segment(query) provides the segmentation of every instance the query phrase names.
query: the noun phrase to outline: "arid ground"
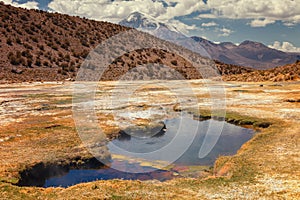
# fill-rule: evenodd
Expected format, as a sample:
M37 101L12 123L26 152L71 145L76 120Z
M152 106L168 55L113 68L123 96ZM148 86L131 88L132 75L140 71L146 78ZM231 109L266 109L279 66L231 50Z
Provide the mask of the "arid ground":
M228 122L256 129L258 133L248 142L243 145L236 155L220 157L216 162L212 171L203 178L177 178L163 183L155 180L147 181L131 181L119 180L99 181L80 184L67 188L54 188L20 187L16 185L20 180L21 172L38 164L49 165L54 164L79 166L83 163L88 161L92 156L83 144L77 133L72 114L72 82L60 83L55 82L35 83L21 83L0 85L0 178L0 199L152 199L164 199L168 198L179 199L300 199L300 193L300 86L300 82L268 83L255 83L231 82L219 83L208 81L208 85L213 86L223 85L226 92L226 98L220 101L226 100L226 118ZM203 80L193 80L189 81L107 82L100 82L96 94L96 110L100 126L109 139L115 137L123 126L150 122L158 119L162 116L173 117L167 113L186 111L197 116L210 117L211 103L209 91ZM135 88L130 102L122 101L122 94L128 93L128 88ZM194 95L198 100L198 105L200 109L189 99ZM112 102L105 104L111 94L116 95ZM106 157L108 152L104 147L102 156ZM130 117L125 113L134 113ZM183 101L178 104L178 97ZM189 84L188 90L184 85Z

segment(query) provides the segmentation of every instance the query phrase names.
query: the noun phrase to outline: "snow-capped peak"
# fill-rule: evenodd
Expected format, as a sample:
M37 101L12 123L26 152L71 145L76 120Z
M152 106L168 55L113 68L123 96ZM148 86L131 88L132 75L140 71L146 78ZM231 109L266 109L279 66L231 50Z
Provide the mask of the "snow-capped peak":
M151 16L147 15L143 13L137 12L133 12L135 13L131 13L126 19L123 20L118 24L138 29L146 30L150 30L152 31L157 29L160 27L160 23L154 18Z
M132 12L128 17L118 23L121 25L133 28L138 29L142 31L151 32L155 31L161 28L165 28L171 31L175 32L180 33L176 28L170 25L167 25L159 21L155 18L147 14L139 12Z

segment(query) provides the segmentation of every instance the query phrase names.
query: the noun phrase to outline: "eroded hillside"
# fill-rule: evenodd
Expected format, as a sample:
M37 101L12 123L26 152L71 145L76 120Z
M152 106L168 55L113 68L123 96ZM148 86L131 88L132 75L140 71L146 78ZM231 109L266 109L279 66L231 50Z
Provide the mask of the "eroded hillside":
M259 82L270 81L274 82L291 81L296 81L300 79L300 61L297 61L297 62L283 66L274 68L275 69L263 70L258 70L246 73L240 74L231 75L227 75L223 77L223 80L228 81L233 81L254 82Z
M0 7L1 18L0 27L0 45L1 49L0 56L0 79L2 83L8 82L41 81L59 81L67 79L74 79L82 63L91 50L92 50L100 43L111 37L130 29L115 24L90 20L82 18L36 10L28 10L5 5L1 2ZM143 49L127 53L115 60L109 67L113 71L104 76L102 80L115 80L125 72L143 64L151 63L162 64L172 68L182 74L185 79L193 79L202 78L192 68L191 64L180 56L173 53L155 49ZM252 71L252 69L216 62L216 66L219 70L221 74L238 74ZM162 75L160 71L154 71L151 75L158 78ZM145 76L145 74L136 74L140 75Z

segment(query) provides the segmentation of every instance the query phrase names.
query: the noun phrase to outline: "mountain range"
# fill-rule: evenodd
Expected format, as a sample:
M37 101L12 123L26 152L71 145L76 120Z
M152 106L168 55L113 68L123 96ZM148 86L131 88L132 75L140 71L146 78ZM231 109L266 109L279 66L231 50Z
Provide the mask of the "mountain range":
M0 24L0 45L1 49L0 54L0 82L4 83L9 82L40 81L51 81L74 80L82 64L90 51L94 50L99 44L116 35L131 29L120 25L83 18L55 13L50 13L39 10L30 10L18 8L0 3L0 15L1 19ZM165 73L169 73L169 70L163 72L158 70L147 71L147 69L139 70L132 70L137 66L149 63L156 63L171 67L182 74L186 79L193 79L200 78L187 61L173 53L161 50L149 49L144 49L126 53L110 64L107 71L103 76L101 80L117 80L125 73L130 70L134 74L133 77L141 78L145 77L149 74L158 78ZM221 74L238 74L252 71L252 69L220 63L217 66ZM171 30L161 24L153 24L150 26L154 29L159 26L161 30ZM174 77L173 74L166 74L167 77ZM208 60L206 57L202 60Z
M289 53L270 48L263 44L258 42L250 41L245 41L238 45L236 45L230 42L224 42L218 44L205 39L200 37L194 36L189 38L183 34L174 27L163 23L158 21L152 17L139 12L134 12L125 19L119 22L119 24L125 26L135 28L139 30L147 32L162 39L174 41L174 42L192 39L201 47L205 50L208 56L213 59L229 64L251 67L257 69L268 69L287 64L293 63L300 59L300 53Z
M0 83L43 81L54 81L75 80L78 72L82 64L91 51L95 49L98 45L119 34L132 29L130 28L111 23L92 20L78 17L55 13L50 13L39 10L29 10L21 8L17 8L0 2L0 75ZM211 49L216 48L233 49L242 47L248 50L250 45L247 42L238 46L230 43L215 44L207 40L201 38L191 37L187 37L175 28L161 23L153 22L154 19L147 16L131 17L131 20L123 21L128 26L136 21L135 28L142 26L147 27L147 32L155 32L156 35L167 40L174 41L185 47L198 52L203 56L199 57L203 63L214 63L222 76L228 78L225 80L243 80L248 77L240 78L247 74L251 76L258 74L265 74L274 81L283 80L296 80L300 75L300 62L295 63L295 65L276 68L275 72L271 71L262 72L253 68L240 66L241 65L227 64L216 60L213 62L207 58L213 51L199 44L206 44ZM162 76L171 78L176 76L169 71L158 67L153 70L142 67L150 63L167 66L173 69L181 74L181 78L190 79L195 79L202 78L188 61L178 55L168 51L159 49L139 49L128 52L114 60L108 67L100 80L117 80L130 70L134 80L143 78L149 76L159 78ZM271 51L273 56L278 53L278 58L285 53L264 48ZM156 38L144 32L141 37L148 38Z

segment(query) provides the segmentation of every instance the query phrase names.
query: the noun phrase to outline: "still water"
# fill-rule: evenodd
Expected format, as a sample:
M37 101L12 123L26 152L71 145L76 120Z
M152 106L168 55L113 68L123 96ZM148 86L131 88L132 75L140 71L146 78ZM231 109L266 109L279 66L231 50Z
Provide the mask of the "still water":
M180 171L173 169L191 166L212 166L217 158L221 155L232 155L236 153L244 143L251 139L254 133L253 130L213 120L202 121L202 122L196 120L175 118L164 121L165 126L159 132L147 137L140 137L125 131L119 137L108 144L109 149L116 146L122 150L112 152L112 159L110 167L101 167L97 169L81 169L71 170L61 176L47 178L43 187L66 187L80 183L98 180L120 179L129 180L150 180L154 179L162 181L169 180L175 177L181 176ZM152 166L146 166L137 161L122 159L119 157L114 158L114 154L125 157L132 154L126 152L140 153L154 152L165 147L172 142L173 149L161 152L159 157L148 157L148 163L152 161L166 161L177 153L179 155L175 162L172 162L173 167L166 170L158 169ZM209 128L212 135L214 132L214 127L220 128L220 125L223 125L221 134L209 154L203 158L199 158L199 151ZM183 152L179 154L177 150L181 148L181 144L185 140L187 136L193 134L192 141L188 148ZM145 171L144 173L130 173L133 172L140 172ZM209 138L206 142L210 142Z

